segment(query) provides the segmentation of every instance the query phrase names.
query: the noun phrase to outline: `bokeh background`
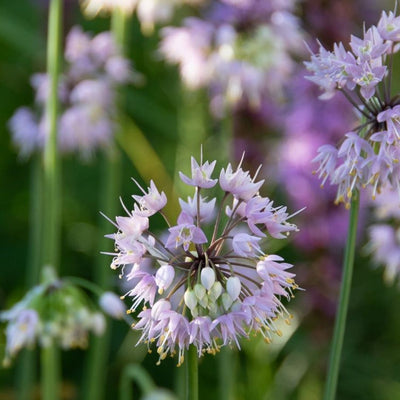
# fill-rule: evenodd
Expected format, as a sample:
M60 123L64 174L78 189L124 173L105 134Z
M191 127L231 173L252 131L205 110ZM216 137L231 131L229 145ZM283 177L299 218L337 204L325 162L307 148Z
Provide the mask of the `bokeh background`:
M354 117L340 98L328 104L318 100L318 90L303 78L302 61L309 57L307 50L294 56L296 67L286 87L285 99L277 105L266 101L261 113L240 105L221 117L216 117L210 110L210 95L204 88L192 91L184 87L177 68L163 60L158 51L160 44L160 25L151 34L143 35L138 19L134 16L129 22L127 52L136 69L144 78L141 85L124 85L122 111L135 124L118 144L121 165L120 196L127 202L136 189L130 177L146 184L152 178L156 180L163 168L173 180L181 168L188 172L190 155L199 156L199 144L203 143L204 153L208 159L239 161L242 151L246 150L246 166L253 171L262 163L262 173L267 180L268 195L287 205L292 212L307 206L294 220L301 230L279 251L294 267L301 288L288 306L295 317L292 325L286 329L283 337L268 346L258 336L242 343L242 351L232 351L228 368L234 377L234 399L317 400L321 398L338 290L344 239L347 226L347 211L341 206L334 206L329 188L319 189L318 179L312 175L312 160L318 146L328 141L335 142L350 126ZM0 309L7 309L23 296L30 250L28 241L32 218L30 191L33 171L32 160L21 160L11 142L8 121L19 106L33 104L34 94L29 82L32 74L45 71L47 15L47 2L38 0L0 1L0 250L2 257L0 280ZM366 230L372 219L369 206L365 201L360 223L358 247L337 398L341 400L371 400L400 399L400 321L398 314L400 291L397 284L385 285L382 268L373 266L365 250ZM95 272L99 238L114 230L105 231L99 215L101 190L104 179L104 156L99 152L86 161L72 154L62 158L62 242L60 275L77 276L92 280ZM382 9L393 9L393 3L374 0L331 1L305 0L296 5L295 11L307 42L313 43L317 37L328 47L338 40L347 41L350 34L361 35L364 21L367 27L378 20ZM112 321L112 340L107 372L106 400L117 397L120 373L128 363L141 363L159 386L178 392L183 375L171 359L156 367L157 354L146 355L145 349L134 345L137 339L125 323ZM87 353L82 349L63 352L63 399L80 399ZM227 367L221 366L216 357L206 356L200 361L200 397L220 400L219 383ZM94 34L109 29L109 17L84 18L77 1L65 1L64 36L75 24ZM12 367L0 370L0 400L15 398L18 366L17 360ZM179 26L183 18L199 12L190 7L177 9L168 26ZM0 334L0 359L6 344L3 328ZM118 279L115 275L114 290L119 293ZM103 255L105 269L111 261ZM395 71L394 79L400 82L400 75Z

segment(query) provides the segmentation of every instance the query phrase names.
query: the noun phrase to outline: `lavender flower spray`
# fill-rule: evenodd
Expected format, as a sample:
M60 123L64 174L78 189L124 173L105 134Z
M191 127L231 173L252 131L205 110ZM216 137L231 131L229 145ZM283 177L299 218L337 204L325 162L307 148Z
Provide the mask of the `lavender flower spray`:
M346 318L349 301L355 249L357 220L360 196L362 191L369 187L373 200L385 188L400 191L400 135L399 131L400 109L399 95L392 92L393 55L399 51L400 35L400 17L391 12L382 12L379 23L365 31L362 38L351 36L349 51L342 43L335 44L333 51L328 51L321 44L317 54L313 54L310 62L305 63L312 75L307 77L322 88L324 92L321 98L328 99L340 91L359 114L360 125L345 135L338 148L328 145L321 146L314 161L320 164L315 172L322 180L322 187L327 180L338 188L335 202L344 204L351 211L338 309L334 331L324 399L335 400L345 330Z

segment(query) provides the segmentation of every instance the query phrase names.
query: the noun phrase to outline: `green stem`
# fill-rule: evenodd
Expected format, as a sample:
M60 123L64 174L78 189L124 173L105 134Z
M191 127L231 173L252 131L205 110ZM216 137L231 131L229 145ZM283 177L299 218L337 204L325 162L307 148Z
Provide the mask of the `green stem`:
M43 209L42 205L43 197L42 192L43 188L42 175L42 165L40 157L36 156L33 161L31 172L30 191L30 214L29 219L30 223L29 232L29 246L27 267L26 280L26 287L30 288L38 283L40 278L40 270L41 264L40 260L41 254L42 232L42 224L43 220L42 215ZM33 395L33 388L36 377L35 363L36 359L36 351L29 349L24 349L18 361L17 368L17 400L24 400L31 399Z
M181 94L181 103L179 107L177 119L178 117L178 140L176 148L176 152L175 171L186 171L188 163L190 162L189 155L195 156L200 154L201 145L207 140L207 129L205 117L206 115L206 110L204 110L204 104L208 104L204 99L205 93L202 91L193 91L187 88L182 85ZM191 191L187 189L189 185L185 185L178 177L177 172L175 175L174 187L181 196L192 195ZM194 157L197 159L200 157Z
M116 7L112 14L111 27L115 41L119 45L122 52L124 52L126 46L127 30L127 18L123 11L117 7Z
M28 267L26 284L29 289L40 281L41 255L41 247L43 231L43 171L41 161L38 155L33 159L33 164L31 172L30 197L30 212L29 219L30 223L29 238Z
M197 351L195 346L191 345L188 350L185 363L186 365L186 400L199 400L198 385L198 356Z
M51 0L49 8L49 14L47 56L47 72L49 77L50 85L49 95L45 110L46 120L46 125L48 130L44 153L44 211L43 260L45 264L49 264L58 270L60 235L60 201L58 181L59 173L59 168L57 160L57 126L59 106L58 89L60 71L61 53L62 0Z
M88 362L84 380L85 384L84 400L102 400L105 396L105 391L107 376L107 363L109 356L109 349L111 337L110 320L108 320L106 331L100 336L92 337L91 344L88 354ZM121 172L120 153L116 146L109 148L105 155L105 159L102 163L102 180L104 184L102 188L100 210L111 218L117 213L118 202L117 199L120 192L120 178ZM94 280L97 286L105 290L110 289L112 276L109 262L105 256L99 253L102 251L112 251L112 241L103 237L98 244L98 255L95 266ZM127 29L127 16L117 7L113 12L111 22L113 35L115 41L120 47L121 52L124 52ZM103 235L110 230L110 223L102 216L98 224ZM121 102L121 95L117 98Z
M57 156L57 127L59 107L58 88L61 63L62 8L63 4L62 0L51 0L49 6L47 46L47 71L50 85L45 113L47 132L47 137L44 150L43 167L44 165L43 188L44 197L42 246L43 252L43 265L50 265L57 270L59 262L60 230L60 205L59 182L59 170ZM43 347L41 361L42 373L41 380L43 400L57 400L60 395L59 391L60 371L60 356L59 351L55 346Z
M342 278L338 308L336 317L333 337L329 363L328 374L325 389L324 400L335 400L336 392L344 335L345 331L346 319L350 295L351 284L353 269L355 251L359 202L359 196L357 192L353 197L351 201L349 226L343 267Z
M100 336L96 336L91 339L91 345L88 354L88 362L84 381L85 387L84 400L100 400L105 397L105 391L107 375L107 363L109 356L109 346L111 337L110 322L109 318L105 332ZM116 215L118 192L120 180L120 167L119 158L116 149L111 152L103 164L104 168L103 174L104 180L103 192L101 196L102 201L100 205L101 210L107 215L112 216ZM95 265L94 278L95 284L93 283L90 290L106 290L110 288L112 277L108 259L99 251L111 251L112 241L103 237L99 240L98 247L99 245L98 254ZM103 216L98 223L102 233L102 236L110 230L110 224ZM88 282L84 282L87 288Z
M229 347L225 346L221 351L218 356L219 362L218 361L219 377L219 399L232 400L234 396L234 376L236 360L236 353Z
M41 348L41 365L42 387L42 400L54 400L59 398L60 394L60 390L58 376L59 378L60 373L59 369L60 365L60 361L59 357L60 353L58 349L53 345Z

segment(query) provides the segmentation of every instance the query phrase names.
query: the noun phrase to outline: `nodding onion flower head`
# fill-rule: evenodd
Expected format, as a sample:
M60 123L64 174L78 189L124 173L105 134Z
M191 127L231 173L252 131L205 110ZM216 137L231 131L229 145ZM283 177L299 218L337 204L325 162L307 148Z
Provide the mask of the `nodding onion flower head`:
M366 187L371 187L373 199L386 186L400 191L400 95L392 92L393 58L400 48L400 17L391 12L387 13L383 11L378 24L365 31L362 38L351 36L348 51L342 43L334 44L333 51L326 50L321 44L318 53L311 55L311 61L305 63L311 74L308 79L320 86L324 92L321 98L328 99L338 92L342 92L353 106L360 117L360 125L346 134L338 148L328 145L321 146L314 161L320 164L315 172L322 180L322 186L329 178L330 184L338 186L336 202L344 202L347 207L354 192Z
M120 278L125 275L128 284L132 282L130 290L121 298L132 297L132 304L128 313L138 312L137 321L131 328L143 332L138 343L145 343L149 350L152 343L156 345L160 363L168 355L178 355L178 365L182 364L185 350L191 345L196 346L199 357L205 353L215 354L222 346L233 343L240 347L239 338L248 337L251 331L260 332L268 343L274 333L280 334L273 320L282 315L288 323L291 317L280 300L282 296L290 299L297 288L293 273L287 271L293 266L284 262L280 256L263 252L265 241L272 237L281 239L297 229L295 225L288 222L290 217L286 211L286 207L274 206L272 201L258 193L263 181L259 181L241 168L241 164L235 169L230 165L220 171L219 178L212 178L216 162L198 162L192 158L191 176L180 174L182 181L192 187L195 193L185 202L180 199L181 211L176 225L171 225L161 211L167 202L164 192L159 192L153 181L147 192L139 187L143 194L133 196L135 203L131 212L123 205L128 216L116 218L117 234L106 235L114 240L116 250L111 265L112 269L121 268ZM165 241L151 233L149 219L156 211L161 213L169 227ZM222 188L223 194L220 204L216 208L216 198L208 199L206 192ZM147 198L152 198L151 213L145 213L149 208Z
M4 365L9 366L12 360L22 348L33 347L36 343L43 347L55 345L64 349L77 348L86 348L88 344L89 331L101 336L105 328L105 319L103 314L98 311L85 292L68 280L57 278L52 268L47 265L44 270L42 283L29 290L23 298L10 309L0 313L0 321L7 321Z

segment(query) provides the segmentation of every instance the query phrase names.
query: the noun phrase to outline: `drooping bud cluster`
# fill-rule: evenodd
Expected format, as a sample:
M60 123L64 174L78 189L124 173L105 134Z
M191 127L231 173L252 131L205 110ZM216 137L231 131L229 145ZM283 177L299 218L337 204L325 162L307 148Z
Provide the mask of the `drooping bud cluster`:
M7 321L5 357L2 363L6 366L10 365L11 361L22 348L31 347L37 344L44 347L51 345L55 345L64 349L77 348L86 348L90 331L98 335L102 334L105 328L105 319L102 313L98 312L85 293L70 282L56 278L52 269L45 267L45 278L43 283L34 287L25 295L23 299L14 305L10 310L0 313L0 320Z
M170 355L178 354L178 365L182 364L184 351L191 344L196 345L199 356L206 352L215 354L221 346L234 343L239 347L239 337L247 337L251 331L260 332L269 343L274 332L280 334L273 321L282 314L288 321L291 317L281 303L280 296L290 298L297 287L294 281L294 274L288 271L292 266L277 255L266 255L262 249L264 243L270 236L282 240L292 231L297 230L296 226L287 222L290 217L283 206L274 206L273 201L258 194L264 180L258 181L239 165L235 170L230 164L221 170L219 179L211 178L216 162L198 162L192 157L191 166L191 176L180 173L181 180L194 188L194 195L185 202L180 199L181 211L176 225L171 226L161 211L168 202L164 192L160 193L152 180L147 191L139 187L143 191L143 196L133 195L135 203L131 212L124 206L128 215L117 217L114 224L119 232L107 236L115 240L116 253L111 253L114 257L111 265L112 269L121 268L121 273L132 286L124 297L132 297L130 312L139 311L137 323L132 328L143 331L139 342L150 346L154 341L161 360ZM155 236L150 230L149 218L158 212L162 213L168 224L168 235L164 241ZM218 183L224 194L219 207L215 210L216 198L208 199L204 192L216 188Z
M324 91L322 98L328 99L338 92L342 92L355 108L360 118L360 125L352 131L346 134L339 148L329 145L321 146L315 161L320 163L316 172L322 180L322 186L328 178L330 183L338 186L336 202L343 202L348 206L354 191L368 186L372 187L373 199L386 184L399 191L400 187L400 122L400 104L399 95L392 92L393 57L400 47L400 18L392 12L383 12L378 24L366 30L362 39L351 35L350 46L351 50L346 50L342 43L336 44L332 52L327 50L321 45L318 53L312 55L310 62L306 62L307 69L313 73L308 78L320 86Z
M58 145L61 152L78 152L84 157L89 157L97 148L106 147L111 143L116 128L114 119L116 108L115 102L116 88L120 84L132 81L135 76L131 70L129 61L122 56L110 32L104 32L92 37L75 26L66 38L65 60L66 64L65 73L60 76L59 91L59 98L61 105L61 112L58 122ZM49 89L49 83L47 74L36 74L31 78L31 83L36 93L34 110L27 107L19 108L14 114L9 123L13 141L16 147L19 148L21 157L28 157L34 152L42 149L46 140L47 130L44 111Z

